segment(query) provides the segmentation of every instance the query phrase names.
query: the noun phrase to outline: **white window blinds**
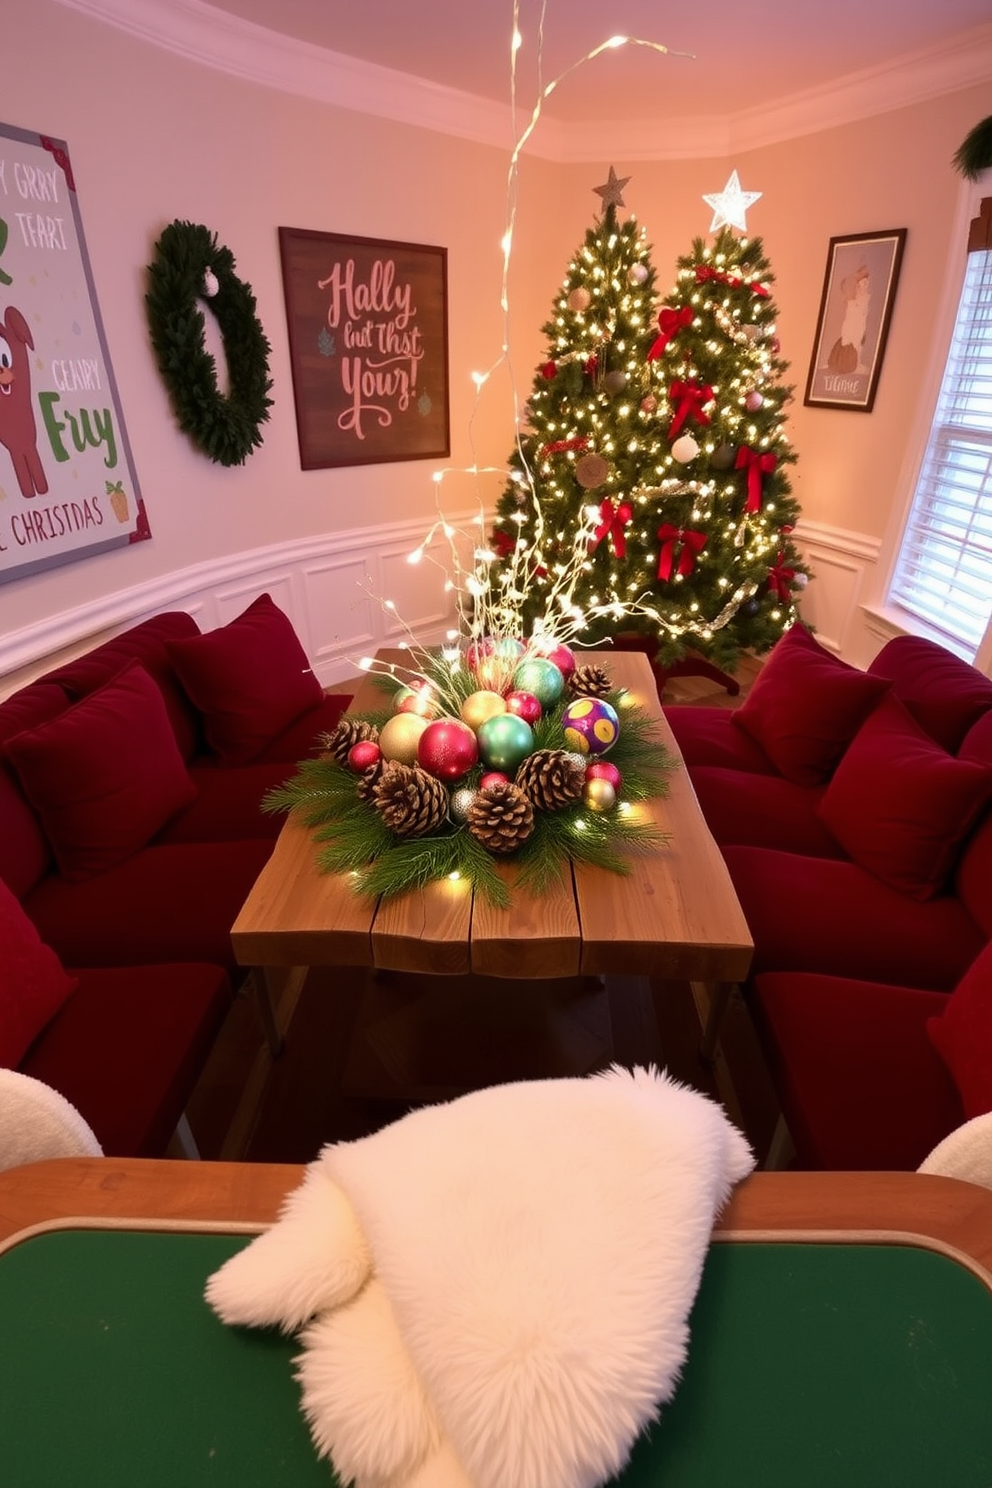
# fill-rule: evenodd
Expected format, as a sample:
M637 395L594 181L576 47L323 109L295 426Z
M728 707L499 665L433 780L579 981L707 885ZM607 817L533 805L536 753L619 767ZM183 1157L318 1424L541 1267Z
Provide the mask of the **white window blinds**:
M953 648L973 659L992 617L992 230L992 197L972 224L965 280L933 425L888 599L920 618L957 645Z

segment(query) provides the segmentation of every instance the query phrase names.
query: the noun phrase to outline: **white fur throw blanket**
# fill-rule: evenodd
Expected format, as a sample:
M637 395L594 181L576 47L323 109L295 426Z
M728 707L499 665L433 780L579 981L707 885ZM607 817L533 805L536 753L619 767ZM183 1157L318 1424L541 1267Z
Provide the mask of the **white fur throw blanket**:
M303 1330L298 1368L303 1407L318 1453L330 1457L341 1480L366 1488L591 1488L620 1472L640 1431L674 1393L688 1348L688 1321L717 1211L755 1162L746 1141L715 1102L653 1070L614 1068L597 1076L502 1085L416 1111L367 1138L325 1147L273 1225L208 1279L206 1298L225 1322Z

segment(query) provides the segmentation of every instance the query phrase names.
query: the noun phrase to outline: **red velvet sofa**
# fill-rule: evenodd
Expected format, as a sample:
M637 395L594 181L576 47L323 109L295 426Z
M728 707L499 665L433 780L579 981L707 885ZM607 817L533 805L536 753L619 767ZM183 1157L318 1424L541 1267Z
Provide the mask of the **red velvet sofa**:
M350 699L325 695L287 617L263 594L229 625L205 633L181 610L155 616L53 670L0 703L0 880L9 892L3 938L19 945L19 976L0 972L0 1061L53 1085L81 1111L109 1155L153 1155L164 1151L244 972L233 961L229 929L273 846L283 818L261 811L261 801L335 725ZM43 968L45 988L30 1009L36 963L48 953L60 969Z
M961 1086L962 1061L971 1059L974 1029L985 1032L978 1083L992 1108L992 954L984 954L992 936L992 680L939 646L921 638L900 637L885 644L865 673L843 664L798 625L774 648L747 699L738 709L665 708L705 816L724 854L756 945L751 977L743 990L766 1048L800 1165L819 1167L915 1167L942 1137L981 1106L971 1078L967 1100Z

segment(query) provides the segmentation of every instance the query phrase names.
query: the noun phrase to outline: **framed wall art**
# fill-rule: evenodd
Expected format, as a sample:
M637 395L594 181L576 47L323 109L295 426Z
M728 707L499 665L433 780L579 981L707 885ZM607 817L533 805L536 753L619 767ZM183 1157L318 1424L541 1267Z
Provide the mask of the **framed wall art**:
M450 452L447 327L447 249L280 226L279 239L301 465L305 469L446 457Z
M0 123L0 583L151 537L133 463L87 255L71 161L66 142Z
M832 407L868 412L872 411L882 364L906 236L906 228L831 238L804 404L809 406Z

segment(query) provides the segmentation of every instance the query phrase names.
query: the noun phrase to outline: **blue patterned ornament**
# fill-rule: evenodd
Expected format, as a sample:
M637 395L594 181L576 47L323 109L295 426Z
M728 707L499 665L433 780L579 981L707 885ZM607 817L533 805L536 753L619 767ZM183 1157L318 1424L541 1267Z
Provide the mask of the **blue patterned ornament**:
M600 699L581 697L568 704L563 711L562 724L567 748L575 750L584 755L603 755L611 749L619 736L619 720L616 712L610 704Z
M513 690L533 693L546 711L558 702L564 688L565 679L560 669L551 661L542 657L527 657L516 670L513 677Z

